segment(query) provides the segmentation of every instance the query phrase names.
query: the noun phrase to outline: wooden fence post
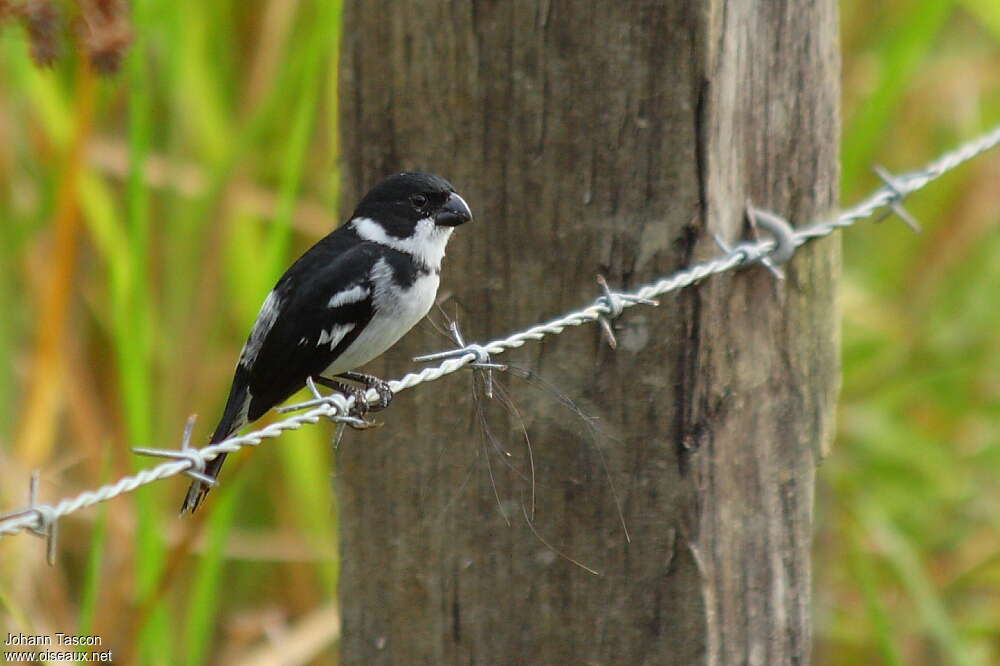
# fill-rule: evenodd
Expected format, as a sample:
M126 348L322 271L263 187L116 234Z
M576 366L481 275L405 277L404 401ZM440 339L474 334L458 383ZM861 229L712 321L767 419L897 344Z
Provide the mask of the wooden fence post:
M807 663L810 650L810 558L814 469L830 430L838 383L837 239L800 249L780 282L759 267L717 277L622 317L617 351L610 350L594 325L512 352L502 360L531 370L599 420L601 456L581 423L556 397L518 376L501 376L519 412L515 417L488 403L496 447L480 437L469 372L399 395L379 432L351 434L340 445L337 480L342 534L343 663L351 664L652 664ZM632 287L718 253L713 233L732 241L747 233L743 212L748 199L801 225L835 206L838 171L839 62L836 0L751 0L583 2L527 0L469 2L346 0L340 77L344 202L351 202L381 176L407 168L430 170L449 178L467 198L477 218L457 231L444 266L445 311L458 314L466 339L481 342L579 306L600 293L593 278L602 273L613 286ZM408 369L407 356L447 348L448 343L425 324L378 371ZM520 421L531 438L535 482L532 486ZM600 571L595 576L554 551ZM627 543L615 495L632 539Z

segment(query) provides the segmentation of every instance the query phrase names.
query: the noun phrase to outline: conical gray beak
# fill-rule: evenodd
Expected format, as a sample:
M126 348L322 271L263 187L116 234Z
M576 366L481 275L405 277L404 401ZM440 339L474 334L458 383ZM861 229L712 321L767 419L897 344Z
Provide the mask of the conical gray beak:
M439 226L447 226L454 227L469 222L472 218L472 214L468 206L462 197L456 193L452 193L445 204L435 215L435 224Z

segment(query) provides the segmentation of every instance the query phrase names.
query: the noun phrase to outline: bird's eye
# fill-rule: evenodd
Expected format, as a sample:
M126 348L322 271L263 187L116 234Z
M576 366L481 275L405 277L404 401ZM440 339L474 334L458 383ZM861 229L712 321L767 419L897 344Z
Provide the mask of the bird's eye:
M425 209L429 201L427 196L423 194L415 194L410 197L411 204L417 209L421 210Z

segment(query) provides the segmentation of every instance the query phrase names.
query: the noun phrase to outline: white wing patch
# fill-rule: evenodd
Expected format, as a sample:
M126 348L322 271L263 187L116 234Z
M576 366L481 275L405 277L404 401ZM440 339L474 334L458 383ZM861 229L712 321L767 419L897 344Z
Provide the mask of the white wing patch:
M369 296L370 292L369 288L363 285L357 285L353 287L337 293L332 296L329 301L327 307L332 309L346 304L360 302Z
M277 319L281 306L281 300L273 289L268 295L262 306L248 339L241 353L239 364L245 367L249 367L253 365L267 335Z
M232 429L227 437L235 433L246 425L248 421L248 411L253 397L248 387L243 403L234 420L231 427Z
M331 350L332 351L349 332L355 328L355 323L340 325L334 325L329 331L325 330L322 331L316 346L321 346L328 343Z

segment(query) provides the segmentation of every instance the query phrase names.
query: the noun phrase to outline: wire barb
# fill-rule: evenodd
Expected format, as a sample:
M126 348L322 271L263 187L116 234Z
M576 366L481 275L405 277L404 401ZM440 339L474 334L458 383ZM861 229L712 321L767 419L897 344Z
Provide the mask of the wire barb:
M750 205L748 211L753 225L762 228L774 237L775 247L767 254L767 259L777 264L787 263L792 257L796 250L794 231L793 227L785 220L772 212L756 208Z
M344 415L348 414L353 406L353 400L338 392L333 392L327 395L322 395L318 389L312 377L308 377L306 381L306 385L313 397L312 399L290 405L279 407L276 411L281 414L305 410L325 405L335 408L337 410L337 414Z
M326 395L321 394L312 377L308 377L305 384L314 398L302 402L280 407L276 411L280 413L288 413L325 406L331 408L330 412L326 415L327 419L335 423L342 423L357 429L368 429L377 425L354 414L355 399L336 391Z
M603 336L609 346L613 350L617 349L617 341L614 331L614 323L623 313L625 307L640 304L654 306L659 306L658 301L651 299L630 294L612 291L603 275L596 275L596 281L604 293L599 297L595 303L601 310L597 319L602 331Z
M755 210L754 217L761 226L776 237L742 244L730 249L717 237L724 255L700 263L696 263L629 293L614 293L603 283L605 294L586 306L544 323L534 325L483 345L466 345L457 333L458 349L416 357L417 362L442 361L438 366L428 367L388 383L394 393L442 378L467 366L491 370L507 367L492 362L490 357L561 332L567 328L601 321L606 335L613 332L607 317L618 317L626 308L638 305L656 305L655 297L683 289L713 275L717 275L766 258L782 258L790 246L784 227L769 227L761 221L774 214ZM346 397L338 393L322 396L310 380L312 400L278 409L279 413L300 412L255 431L197 449L189 448L191 421L180 450L136 449L137 453L167 457L169 461L51 505L37 503L37 475L33 481L27 508L0 516L0 536L28 531L47 537L49 562L54 561L57 520L63 516L132 491L141 486L182 473L190 476L204 472L204 463L223 453L232 453L245 446L256 446L263 440L326 418L350 424L354 396ZM901 200L949 171L1000 144L999 126L941 156L920 170L898 177L885 174L886 185L836 217L793 229L777 217L791 231L790 244L793 249L874 216L878 211L887 208L899 214ZM370 400L378 399L378 392L370 388L364 396Z
M785 280L785 273L779 266L788 262L796 252L795 235L793 227L783 218L769 211L754 207L748 200L746 209L747 217L755 234L761 228L773 236L774 247L768 253L759 260L778 280Z
M46 559L49 566L54 566L55 562L58 537L58 526L57 517L51 506L38 504L38 488L40 481L40 470L34 470L30 478L29 485L29 510L37 515L37 527L33 528L33 533L46 539Z
M897 178L886 169L879 165L875 165L872 170L885 184L892 196L888 204L892 212L916 233L922 233L922 228L918 221L903 207L902 202L908 194L904 189ZM883 215L876 222L881 221L887 216Z
M34 470L29 478L28 503L26 508L5 514L0 515L0 524L11 522L20 523L20 529L26 530L33 534L46 539L46 559L49 566L54 566L58 536L58 515L52 506L37 503L40 470ZM5 532L0 531L0 536Z
M421 363L449 359L461 359L471 354L473 358L468 364L472 368L485 370L485 391L488 399L493 399L493 370L506 371L508 366L502 364L492 363L489 350L485 347L476 343L467 344L456 321L450 321L449 328L452 337L458 348L436 353L414 357L412 361Z
M132 449L133 453L152 457L159 457L174 460L181 460L188 461L189 466L182 472L192 478L211 487L215 487L218 483L216 479L205 474L207 460L200 452L190 446L191 437L197 416L192 414L188 419L185 428L180 449L161 449L138 447Z

